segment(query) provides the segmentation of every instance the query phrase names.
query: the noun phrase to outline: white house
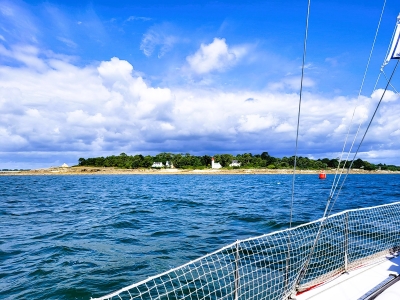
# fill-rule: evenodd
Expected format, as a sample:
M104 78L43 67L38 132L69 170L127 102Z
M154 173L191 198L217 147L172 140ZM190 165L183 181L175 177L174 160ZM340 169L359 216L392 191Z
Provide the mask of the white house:
M215 162L213 156L212 158L211 165L212 169L219 169L223 167L219 164L221 163L217 163Z
M64 168L68 168L69 166L65 163L60 167Z
M163 168L164 166L162 162L153 162L152 166L150 167L155 168Z
M233 167L240 167L241 163L236 160L233 160L231 164L228 166Z

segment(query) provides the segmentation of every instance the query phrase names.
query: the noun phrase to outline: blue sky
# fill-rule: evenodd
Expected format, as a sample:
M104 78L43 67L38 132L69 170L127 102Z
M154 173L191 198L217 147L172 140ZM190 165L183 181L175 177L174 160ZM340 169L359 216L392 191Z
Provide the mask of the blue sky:
M0 168L33 168L76 163L78 158L122 153L135 154L153 154L165 151L198 154L235 153L268 151L271 155L279 157L293 155L297 107L307 1L129 1L0 1L0 160ZM357 106L355 121L365 123L379 99L379 91L372 91L400 10L395 0L388 0L370 69L361 98L356 100L383 3L372 1L312 1L305 78L305 87L298 154L315 158L338 157L353 110ZM360 157L369 161L400 164L398 156L400 128L396 121L399 111L398 95L392 87L361 150ZM400 76L393 78L393 86L399 90ZM382 79L377 88L385 86Z

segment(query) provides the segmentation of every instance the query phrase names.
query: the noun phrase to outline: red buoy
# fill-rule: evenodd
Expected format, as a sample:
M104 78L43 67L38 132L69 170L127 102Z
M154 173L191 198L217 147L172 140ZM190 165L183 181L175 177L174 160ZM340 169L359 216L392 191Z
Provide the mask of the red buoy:
M326 179L326 174L324 170L321 170L319 174L319 179Z

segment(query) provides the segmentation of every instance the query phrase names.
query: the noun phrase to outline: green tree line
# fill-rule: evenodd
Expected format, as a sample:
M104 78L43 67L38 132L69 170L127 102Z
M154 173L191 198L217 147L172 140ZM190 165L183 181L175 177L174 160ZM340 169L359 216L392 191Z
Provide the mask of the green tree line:
M150 168L154 162L161 162L165 165L167 161L173 164L175 168L188 169L199 169L210 168L212 156L207 155L199 156L195 156L188 153L184 154L176 154L163 152L153 156L144 156L140 154L134 156L123 153L119 155L115 155L104 157L86 158L79 158L78 162L79 166L106 167L111 167L129 169L146 168ZM241 164L239 168L261 168L278 169L293 168L295 159L294 155L290 157L277 158L269 155L267 151L260 154L247 153L234 155L230 154L217 154L213 156L215 161L220 163L223 168L232 168L228 166L235 160ZM322 169L337 168L339 163L337 159L331 159L327 158L319 159L312 159L301 156L297 158L296 167L299 169ZM378 170L376 169L395 171L400 171L400 166L381 164L373 164L358 158L353 163L352 168L371 170ZM347 162L345 167L349 166L351 162ZM343 168L344 161L341 165Z

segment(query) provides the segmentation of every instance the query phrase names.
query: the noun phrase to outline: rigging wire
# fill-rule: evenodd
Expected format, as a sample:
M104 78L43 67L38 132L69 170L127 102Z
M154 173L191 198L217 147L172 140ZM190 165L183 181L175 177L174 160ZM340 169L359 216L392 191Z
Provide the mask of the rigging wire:
M374 86L373 91L375 91L377 86L380 79L381 73L382 75L382 69L378 76Z
M352 161L350 165L347 169L347 172L343 181L342 182L339 190L329 210L330 213L338 197L346 179L350 171L353 164L354 160L357 155L362 144L376 114L385 94L388 87L398 65L400 60L398 60L393 70L388 82L380 99L373 114L367 127L362 138L354 155ZM297 280L297 284L299 283L306 273L307 268L315 249L318 240L322 231L322 228L326 219L328 218L329 214L321 218L321 223L309 255L304 265ZM328 210L328 206L326 206L325 211L326 213Z
M304 73L306 57L307 49L307 45L309 22L311 0L308 0L307 9L305 29L303 47L303 53L301 75L299 97L298 113L297 118L297 125L295 146L294 165L293 169L292 188L290 208L289 227L288 229L292 228L293 210L294 196L295 182L296 168L297 162L298 142L300 122L301 108L303 89ZM287 247L286 263L286 267L285 284L287 287L288 283L288 279L290 263L291 239L291 231L289 230Z
M396 30L396 26L395 28L392 35L391 42L388 47L385 57L385 59L380 72L374 86L373 91L375 91L380 78L381 74L383 74L387 82L387 84L384 94L389 85L398 93L394 86L391 84L391 80L389 80L383 70L386 65L387 64L386 59L388 55L395 35ZM331 212L336 201L337 200L349 172L353 164L354 160L356 156L354 156L349 168L350 168L347 172L340 186L334 201L332 204L330 209L328 215L329 216ZM344 164L343 163L342 173L340 174L340 178L342 176L343 172L349 157L355 141L361 128L362 122L360 122L351 147L350 148L348 152L347 158ZM383 6L380 18L377 29L372 48L373 49L379 29L386 2L386 0L385 0ZM337 188L339 183L339 179L335 186L334 192ZM330 197L328 202L333 199ZM362 142L365 136L364 136L360 143ZM340 166L340 162L339 161L339 165L338 168ZM362 145L361 144L358 146L360 147ZM372 55L372 51L371 49L371 53ZM365 79L365 74L364 77Z
M356 102L353 112L348 129L345 140L339 160L334 179L331 188L330 194L329 194L327 206L331 200L335 193L345 168L345 166L348 161L350 154L360 130L362 123L362 121L359 125L356 132L353 140L346 157L342 170L340 171L340 175L338 175L347 142L350 135L350 131L352 126L356 110L357 110L357 104ZM357 103L360 98L368 71L371 59L379 31L386 4L386 0L384 0L380 16L372 45L367 63L362 80L358 94L357 99ZM389 47L390 49L390 44Z
M347 177L350 172L351 168L356 157L362 144L376 114L385 94L389 86L396 70L400 60L397 60L397 62L394 68L390 77L387 81L386 87L385 88L380 99L372 116L368 125L360 142L351 162L349 168L348 166L347 172L343 181L335 198L334 202L333 202L329 212L328 217L332 210L335 203L339 196L341 190Z
M362 124L362 121L359 125L347 155L346 160L341 171L341 173L338 177L340 166L345 149L350 133L351 126L354 118L357 105L356 105L353 111L353 114L348 129L344 144L334 179L321 221L316 237L310 250L309 254L305 263L302 268L296 281L295 289L305 275L310 261L315 249L316 245L321 233L325 221L327 217L330 213L334 205L346 179L352 165L354 161L355 155L352 161L345 177L343 180L335 199L330 207L331 201L338 186L346 164L350 155L352 149L356 140ZM382 9L375 35L372 45L366 68L364 74L357 98L357 102L359 100L364 84L375 45L383 15L386 4L386 0L384 0ZM356 155L357 154L371 123L382 100L390 81L389 81L387 86L377 107L373 115L365 133L357 149ZM392 78L394 70L391 77ZM329 210L329 214L327 214Z
M395 93L399 94L399 93L396 88L391 84L393 83L390 83L390 86L394 89ZM388 79L384 71L382 69L382 74L383 74L386 80L387 82L388 80Z
M381 69L374 86L373 91L375 91L379 81L382 74L384 74L385 77L387 81L389 81L388 80L385 73L384 72L384 67L385 67L387 63L386 61L388 56L391 49L391 44L393 41L395 36L396 30L396 26L393 31L391 39L391 43L389 43L388 47L386 52L384 61L381 67ZM392 85L391 86L396 90Z
M387 51L385 57L384 61L381 67L381 73L388 62L387 61L387 59L388 58L391 48L391 43L389 43ZM392 42L395 36L396 32L396 27L395 27L392 34L391 41Z
M299 95L299 100L297 120L297 126L296 135L295 148L294 163L292 183L291 207L290 212L289 228L291 228L292 224L292 218L293 208L294 196L295 176L297 161L298 144L299 130L300 123L301 107L303 87L304 75L304 71L306 56L307 45L308 31L309 23L310 5L310 1L312 0L308 0L307 14L306 21L306 27L304 39L303 54L301 74L300 90Z

